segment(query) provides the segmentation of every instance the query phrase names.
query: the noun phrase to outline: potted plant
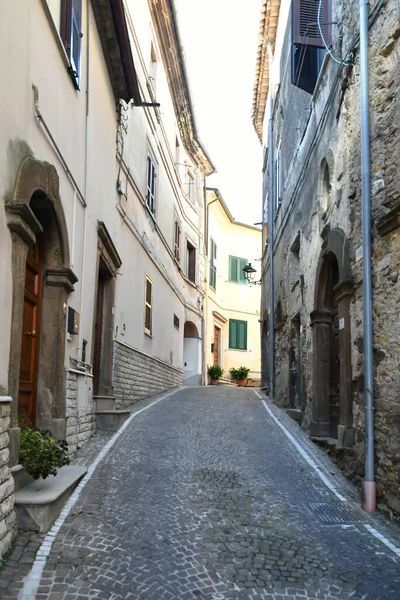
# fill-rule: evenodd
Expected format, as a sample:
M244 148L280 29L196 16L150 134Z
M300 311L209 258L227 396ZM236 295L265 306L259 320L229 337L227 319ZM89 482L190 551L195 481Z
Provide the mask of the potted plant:
M224 371L220 365L212 365L208 367L208 374L210 378L211 382L211 385L217 385L219 379L221 378Z
M20 449L19 460L25 470L33 479L46 478L50 475L57 475L57 469L70 463L68 455L68 447L67 442L60 440L55 440L47 430L41 430L31 427L26 427L21 430L20 441Z
M244 386L247 380L247 377L250 370L249 368L242 366L238 368L233 368L233 366L230 370L230 374L233 380L237 381L237 386L242 387Z

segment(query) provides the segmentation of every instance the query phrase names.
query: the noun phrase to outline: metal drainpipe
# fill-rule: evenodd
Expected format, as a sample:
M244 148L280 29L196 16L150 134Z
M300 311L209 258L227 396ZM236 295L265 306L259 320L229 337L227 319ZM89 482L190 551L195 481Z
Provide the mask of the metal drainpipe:
M270 377L269 394L270 398L274 397L275 390L274 373L274 365L275 361L274 352L274 342L275 338L274 329L274 259L273 257L274 251L274 178L275 174L274 169L274 126L273 117L274 103L272 81L272 63L273 57L271 49L268 47L270 68L270 107L269 130L269 198L268 209L269 231L270 265L270 303L269 326L269 336L270 344L269 363L270 361L269 372Z
M376 508L376 485L374 479L374 439L373 374L373 336L372 313L372 283L371 260L371 214L370 182L371 174L370 145L369 89L368 44L368 0L360 0L360 82L361 104L361 158L362 180L362 220L363 242L363 304L364 326L364 385L365 407L365 427L366 433L364 499L363 509L367 512L373 512Z

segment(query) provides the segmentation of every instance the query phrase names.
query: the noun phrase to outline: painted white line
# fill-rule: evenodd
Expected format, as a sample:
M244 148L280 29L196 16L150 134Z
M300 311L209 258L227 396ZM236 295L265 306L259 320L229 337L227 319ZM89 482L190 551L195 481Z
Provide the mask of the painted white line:
M343 502L347 502L346 498L336 490L333 484L326 476L317 465L316 463L310 456L295 439L294 437L286 428L275 416L267 404L261 397L257 392L255 392L262 400L264 407L267 411L270 416L281 429L282 429L286 436L292 443L296 448L300 454L304 459L315 471L323 482L335 495L339 500Z
M373 536L379 540L391 550L399 557L400 557L400 548L398 547L397 547L384 536L377 531L376 529L371 526L367 524L363 525Z
M65 505L59 516L41 544L31 569L25 579L23 587L19 593L18 600L35 600L37 591L39 587L46 561L56 536L79 497L86 484L91 478L96 468L132 421L137 416L160 402L166 398L180 391L185 388L179 388L159 398L145 407L131 414L130 416L116 433L110 439L97 456L94 461L90 466L85 476L81 481Z

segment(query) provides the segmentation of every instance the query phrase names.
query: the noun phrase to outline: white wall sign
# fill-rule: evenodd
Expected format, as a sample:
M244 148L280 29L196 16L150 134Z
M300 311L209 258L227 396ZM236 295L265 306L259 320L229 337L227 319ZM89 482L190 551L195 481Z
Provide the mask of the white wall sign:
M341 318L339 321L339 328L340 330L344 329L345 325L345 321L344 318Z

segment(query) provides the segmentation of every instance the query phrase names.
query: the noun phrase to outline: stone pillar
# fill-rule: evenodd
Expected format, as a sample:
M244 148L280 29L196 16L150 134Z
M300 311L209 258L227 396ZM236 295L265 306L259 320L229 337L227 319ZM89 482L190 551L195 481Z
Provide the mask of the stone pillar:
M350 316L350 304L353 293L354 284L352 280L345 280L336 285L335 292L337 294L339 313L339 333L340 355L340 424L338 428L338 445L348 447L354 445L354 438L351 385L352 378L351 359L351 339Z
M10 548L17 531L16 519L14 509L14 481L9 466L9 460L10 454L8 446L9 442L9 435L11 407L11 397L5 396L0 396L0 559Z
M310 314L313 331L313 387L312 410L312 421L310 425L310 435L313 437L330 437L329 401L330 383L331 323L331 311L324 309L317 309Z

